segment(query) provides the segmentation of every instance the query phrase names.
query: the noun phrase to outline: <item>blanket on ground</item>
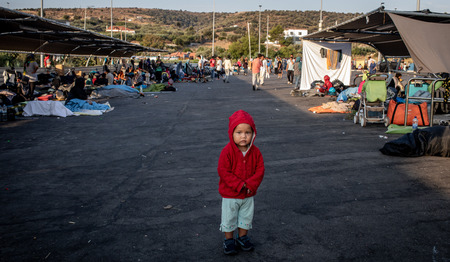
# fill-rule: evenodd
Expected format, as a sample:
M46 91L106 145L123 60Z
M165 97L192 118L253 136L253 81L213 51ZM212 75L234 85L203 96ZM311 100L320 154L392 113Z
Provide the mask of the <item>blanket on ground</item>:
M351 87L346 89L340 93L336 100L339 101L344 101L344 102L348 100L348 98L355 97L359 97L358 91L358 87Z
M65 107L72 111L73 112L79 112L83 110L100 110L105 111L111 108L109 104L99 104L93 101L91 105L87 100L76 99L72 99L68 101L67 101L65 105Z
M58 101L29 101L23 110L23 116L43 115L44 116L57 116L61 117L72 116L73 112L66 108L62 102Z
M105 86L101 89L105 90L118 89L119 89L129 92L135 93L139 93L139 90L138 90L126 85L107 85L109 86Z
M312 107L308 109L310 111L314 113L319 113L317 114L324 113L349 113L350 111L351 105L347 103L327 102L329 103L324 103L320 106Z

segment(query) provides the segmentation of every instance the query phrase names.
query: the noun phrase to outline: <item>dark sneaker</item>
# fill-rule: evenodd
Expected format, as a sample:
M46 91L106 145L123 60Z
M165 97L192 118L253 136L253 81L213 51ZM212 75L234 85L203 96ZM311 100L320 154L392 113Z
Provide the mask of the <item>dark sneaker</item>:
M245 251L252 251L254 249L254 245L251 242L248 236L246 235L239 237L236 241L240 248Z
M253 84L253 91L255 91L255 86Z
M232 255L237 254L236 245L236 244L234 239L225 239L223 243L224 254L225 253L227 255Z

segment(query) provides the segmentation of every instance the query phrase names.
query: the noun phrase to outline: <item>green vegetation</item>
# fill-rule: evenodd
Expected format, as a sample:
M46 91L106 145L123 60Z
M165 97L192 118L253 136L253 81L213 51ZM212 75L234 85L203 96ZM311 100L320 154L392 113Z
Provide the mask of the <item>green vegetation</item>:
M119 8L114 10L114 25L123 26L135 30L136 34L127 34L127 41L136 41L145 46L172 51L182 51L189 50L207 57L211 56L211 48L201 46L212 40L212 13L177 10L150 9L138 8ZM318 30L319 11L292 11L266 10L261 12L261 53L266 54L266 47L263 43L267 32L266 21L269 16L269 29L270 41L278 41L280 46L270 46L268 51L269 57L280 56L286 57L292 54L296 55L301 54L301 45L294 44L291 38L284 39L283 30L295 28L300 29L307 29L310 33ZM215 55L231 55L234 59L249 55L248 32L247 26L249 25L251 34L251 49L253 58L258 51L258 12L215 13L215 34L214 39L220 42L229 49L215 46ZM110 25L110 8L70 8L66 9L60 8L46 9L46 17L54 20L68 21L74 26L83 28L86 22L86 29L109 36L109 32L105 32L105 28ZM323 12L324 22L324 28L340 23L360 15L361 14L345 13ZM375 52L371 47L354 46L353 53L360 55L364 55ZM125 39L118 33L114 33L113 37ZM27 12L35 13L38 9L26 9Z

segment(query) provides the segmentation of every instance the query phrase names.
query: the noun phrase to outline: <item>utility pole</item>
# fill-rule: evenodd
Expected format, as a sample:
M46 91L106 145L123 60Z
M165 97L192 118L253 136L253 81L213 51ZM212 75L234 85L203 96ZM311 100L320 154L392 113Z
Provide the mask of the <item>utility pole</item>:
M420 0L417 0L417 2L416 11L420 11Z
M40 56L40 67L44 67L44 57L42 53ZM43 1L44 0L41 0L41 5L40 16L43 17L44 17L43 4L44 6Z
M127 18L126 17L124 18L125 22L125 32L124 30L125 37L125 41L127 41L127 31L126 22Z
M215 33L215 0L213 0L213 23L212 38L212 58L214 55L214 51L215 47L214 49Z
M268 38L269 26L269 15L267 15L267 25L266 40L266 59L268 56L268 43L269 45L268 41L269 42Z
M262 5L259 5L259 32L258 47L258 53L261 53L260 49L261 45L260 47L261 29L261 9Z
M247 22L248 28L248 32L249 46L249 59L253 58L252 57L251 48L250 33L250 24L251 23Z
M320 14L319 27L319 31L323 30L322 29L323 20L322 13L322 5L323 7L322 2L322 0L321 1Z
M110 26L111 32L111 37L113 37L113 0L111 0L111 26L110 24L111 28Z

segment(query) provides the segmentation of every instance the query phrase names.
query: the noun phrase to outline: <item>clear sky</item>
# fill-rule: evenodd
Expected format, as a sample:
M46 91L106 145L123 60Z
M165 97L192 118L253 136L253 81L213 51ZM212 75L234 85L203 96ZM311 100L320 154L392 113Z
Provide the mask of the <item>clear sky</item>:
M209 12L213 10L213 3L215 2L215 12L259 11L259 5L262 5L261 10L299 10L303 11L308 10L320 10L320 0L218 0L168 0L164 1L144 0L113 0L113 7L130 7L153 8L194 11L199 12ZM417 0L386 0L382 1L364 0L322 0L324 11L360 13L365 13L378 8L384 1L386 9L391 10L412 11L416 10ZM44 0L44 8L71 8L75 7L79 8L92 7L111 7L111 0L74 0L70 1L66 0ZM429 9L434 12L445 12L450 13L450 0L420 0L420 9ZM41 4L41 0L0 0L1 7L8 7L12 9L33 8L40 8Z

